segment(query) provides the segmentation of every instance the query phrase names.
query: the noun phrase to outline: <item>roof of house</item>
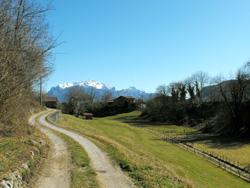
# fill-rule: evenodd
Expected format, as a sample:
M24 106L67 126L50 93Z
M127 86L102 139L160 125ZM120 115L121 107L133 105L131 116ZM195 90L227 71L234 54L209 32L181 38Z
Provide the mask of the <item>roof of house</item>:
M93 116L93 114L91 113L83 113L84 116Z
M46 97L44 100L44 102L59 102L57 98L58 97Z
M136 98L129 96L121 96L117 98L114 100L121 98L134 99Z

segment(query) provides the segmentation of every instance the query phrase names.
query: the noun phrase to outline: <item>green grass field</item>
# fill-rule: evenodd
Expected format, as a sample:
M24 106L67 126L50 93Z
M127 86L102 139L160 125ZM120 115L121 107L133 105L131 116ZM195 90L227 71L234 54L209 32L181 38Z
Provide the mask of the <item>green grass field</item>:
M107 151L110 156L121 166L136 183L140 187L183 187L187 186L200 188L207 187L223 187L227 188L244 187L250 187L250 184L228 173L216 166L197 156L182 149L175 145L165 141L153 134L149 132L133 126L130 126L138 116L139 112L135 112L103 118L97 118L93 120L85 120L73 117L74 116L65 115L57 122L71 128L84 131L86 135L102 148ZM149 127L159 126L158 129L163 126L167 127L167 125L150 125L150 124L137 121L136 125ZM178 126L171 126L171 129L175 128L178 129ZM181 132L184 130L178 130Z
M133 112L131 113L118 115L117 117L110 117L111 119L115 119L122 122L127 122L128 124L143 127L163 133L173 137L178 136L179 138L186 137L186 133L190 134L191 136L188 137L187 142L193 146L193 147L202 151L206 151L208 153L213 153L214 155L223 157L232 163L238 164L242 168L246 168L250 167L250 140L245 139L233 138L227 138L212 136L202 135L195 129L190 128L186 127L173 125L169 125L162 123L149 123L145 121L141 121L138 117L140 114L140 112ZM192 137L192 135L197 135L202 137ZM178 139L181 141L182 139Z

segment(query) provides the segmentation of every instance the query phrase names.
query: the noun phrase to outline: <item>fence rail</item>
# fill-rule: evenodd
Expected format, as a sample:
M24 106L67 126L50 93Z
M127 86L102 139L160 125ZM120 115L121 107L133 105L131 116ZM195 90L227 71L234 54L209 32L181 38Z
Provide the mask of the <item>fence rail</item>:
M219 156L215 156L211 153L208 153L204 151L202 151L184 143L182 143L174 138L163 133L158 132L153 130L142 127L140 127L136 126L138 127L151 132L156 135L160 136L160 137L177 145L182 148L195 154L203 158L220 167L237 176L242 179L246 180L246 181L250 182L250 169L243 169L236 165L231 163L223 158L217 157Z

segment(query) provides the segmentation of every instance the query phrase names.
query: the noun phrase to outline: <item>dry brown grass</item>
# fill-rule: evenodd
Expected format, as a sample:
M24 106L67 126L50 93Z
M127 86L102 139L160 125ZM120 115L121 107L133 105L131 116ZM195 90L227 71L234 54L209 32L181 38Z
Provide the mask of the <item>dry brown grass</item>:
M34 168L34 161L37 161L44 151L46 147L42 146L39 142L42 138L47 144L49 141L45 135L39 131L36 127L32 126L27 123L28 117L32 114L30 114L28 109L32 109L37 106L30 105L27 110L14 115L11 121L9 121L9 124L5 124L1 123L0 126L0 179L8 176L8 173L12 172L16 170L21 169L22 164L32 161L32 164L30 164L30 168ZM32 159L31 151L33 151L35 155L35 159ZM42 110L40 108L36 108L36 111Z
M217 140L213 140L197 141L193 142L193 146L198 149L202 151L204 151L203 150L216 156L220 156L220 158L224 158L224 160L230 161L230 162L240 166L242 168L246 168L247 170L250 166L250 157L249 159L250 153L250 142L232 138L230 139L226 139L228 140L225 144L225 140L221 139L216 141Z

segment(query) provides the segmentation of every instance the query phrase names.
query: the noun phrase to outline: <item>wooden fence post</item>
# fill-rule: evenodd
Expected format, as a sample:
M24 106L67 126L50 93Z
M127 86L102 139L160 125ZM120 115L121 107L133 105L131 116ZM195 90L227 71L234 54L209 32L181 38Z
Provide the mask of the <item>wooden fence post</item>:
M249 179L250 182L250 170L249 172L250 168L250 167L248 167Z

